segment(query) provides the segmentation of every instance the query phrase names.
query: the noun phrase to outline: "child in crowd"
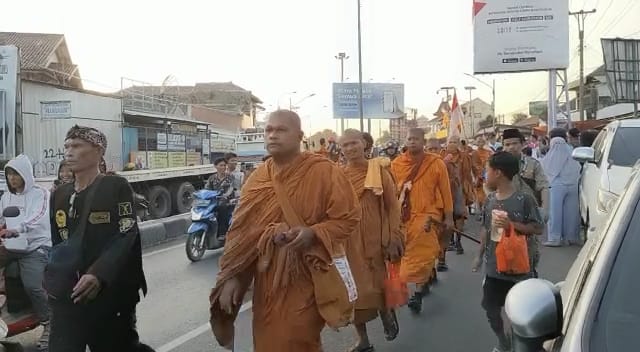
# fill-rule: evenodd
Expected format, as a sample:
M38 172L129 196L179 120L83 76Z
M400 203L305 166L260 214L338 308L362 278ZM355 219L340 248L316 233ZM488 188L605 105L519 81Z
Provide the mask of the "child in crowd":
M533 272L519 275L514 275L502 273L497 271L496 247L500 240L503 232L508 230L512 227L517 233L526 236L531 240L532 236L543 234L543 222L537 208L536 200L531 196L525 193L516 191L512 184L512 178L519 173L520 160L508 152L498 152L489 158L487 170L487 187L492 192L487 197L482 216L481 238L482 242L480 250L474 261L472 270L477 271L481 265L483 256L485 264L485 277L483 283L483 291L482 306L485 311L490 325L498 339L498 345L494 348L493 352L506 352L511 351L511 342L504 330L503 321L501 313L508 291L518 282L533 277ZM529 258L533 258L533 246L529 245ZM533 269L533 263L529 266Z

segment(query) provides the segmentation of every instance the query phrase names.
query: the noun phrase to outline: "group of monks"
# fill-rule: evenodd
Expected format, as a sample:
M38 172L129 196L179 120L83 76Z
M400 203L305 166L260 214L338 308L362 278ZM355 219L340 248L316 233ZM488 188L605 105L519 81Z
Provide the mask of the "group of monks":
M350 352L374 351L367 334L366 323L380 317L387 340L394 340L400 331L394 310L385 304L385 284L391 264L399 266L400 279L413 289L408 306L416 314L421 312L423 298L436 276L436 269L446 270L445 256L451 235L463 228L469 205L482 196L484 165L490 153L478 139L478 150L464 149L459 138L451 137L445 149L435 140L426 141L423 129L410 129L406 141L406 151L393 159L371 157L372 138L356 130L346 130L337 142L342 155L342 162L338 163L322 154L299 151L303 135L298 114L287 110L278 110L269 115L265 130L266 147L271 157L254 171L243 187L240 201L227 236L216 284L210 295L211 326L217 341L226 348L233 349L235 332L234 323L249 287L253 284L253 340L255 352L322 352L320 334L325 325L336 329L353 323L359 342ZM460 254L462 249L459 236L455 242Z

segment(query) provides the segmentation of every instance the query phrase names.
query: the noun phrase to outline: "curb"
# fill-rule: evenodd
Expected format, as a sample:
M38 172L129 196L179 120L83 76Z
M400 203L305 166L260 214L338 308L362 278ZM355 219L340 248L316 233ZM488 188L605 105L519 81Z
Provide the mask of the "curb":
M153 220L144 221L139 224L140 235L142 244L142 248L147 248L173 240L184 235L191 222L190 215L189 213L166 218Z

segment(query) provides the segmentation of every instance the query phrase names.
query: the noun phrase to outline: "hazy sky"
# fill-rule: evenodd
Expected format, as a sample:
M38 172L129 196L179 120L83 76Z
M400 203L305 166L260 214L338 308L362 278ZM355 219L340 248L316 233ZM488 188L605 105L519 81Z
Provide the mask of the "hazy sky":
M140 0L113 0L108 2L22 0L3 2L0 31L64 33L74 62L79 65L86 88L103 91L119 90L121 76L158 84L168 75L175 76L179 84L187 85L195 82L232 81L260 97L268 111L289 103L288 92L297 91L291 98L295 102L312 93L317 95L302 102L300 110L306 129L336 128L336 124L331 117L331 83L339 79L339 62L333 57L341 50L350 56L345 65L345 76L352 82L358 79L357 61L356 0L185 0L177 2ZM471 0L362 0L363 81L405 83L405 105L431 118L441 98L435 94L440 86L453 85L461 89L468 84L478 86L477 94L490 103L490 89L463 74L472 71L472 35ZM585 64L587 73L602 62L600 36L640 37L640 0L570 0L571 10L598 8L598 12L587 19L587 43ZM528 73L512 75L497 75L497 113L507 115L527 109L529 100L546 100L546 73ZM570 80L576 79L578 72L576 20L571 19L571 55ZM483 76L483 81L491 82L491 76Z

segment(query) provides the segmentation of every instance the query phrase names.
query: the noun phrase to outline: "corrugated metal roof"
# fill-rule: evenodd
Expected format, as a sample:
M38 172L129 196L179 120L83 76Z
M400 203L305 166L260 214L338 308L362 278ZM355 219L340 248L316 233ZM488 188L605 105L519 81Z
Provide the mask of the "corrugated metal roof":
M21 65L22 69L41 69L47 66L49 57L64 40L64 35L60 34L26 33L8 32L0 32L0 45L14 45L20 48L21 52Z

